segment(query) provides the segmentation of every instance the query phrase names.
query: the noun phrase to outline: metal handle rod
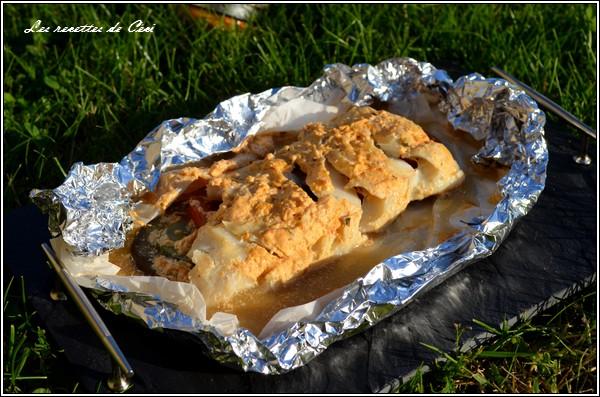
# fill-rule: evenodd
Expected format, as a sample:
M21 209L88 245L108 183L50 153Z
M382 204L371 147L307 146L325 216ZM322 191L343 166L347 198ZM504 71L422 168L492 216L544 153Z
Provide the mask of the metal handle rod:
M89 324L109 353L112 358L118 365L126 377L130 378L134 375L134 371L112 335L99 315L79 285L73 279L56 256L53 250L45 242L41 246L49 261L65 287L70 296L71 296Z
M497 67L493 66L491 70L498 75L513 84L517 85L540 104L583 132L595 139L597 137L596 133L593 129L582 122L569 112L545 96L536 91L536 90L521 82L511 75Z

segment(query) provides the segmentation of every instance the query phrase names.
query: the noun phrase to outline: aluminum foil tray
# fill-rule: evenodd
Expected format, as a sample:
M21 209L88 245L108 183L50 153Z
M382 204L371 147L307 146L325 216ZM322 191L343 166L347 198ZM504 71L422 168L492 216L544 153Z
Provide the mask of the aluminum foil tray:
M71 255L93 270L109 250L123 246L126 234L133 227L129 212L135 204L133 197L154 188L162 171L174 166L196 161L212 154L231 150L247 137L266 129L270 111L279 106L294 106L300 100L324 106L368 105L373 102L417 104L424 99L440 108L453 128L467 132L484 144L472 160L479 163L496 163L511 167L498 184L502 198L488 218L473 219L467 232L462 232L436 246L421 251L407 252L386 259L361 278L348 285L309 320L300 321L261 339L243 327L226 331L185 309L170 296L174 289L163 289L166 280L157 283L146 276L135 288L118 277L80 273L73 275L81 285L90 288L101 303L110 310L142 320L148 327L175 329L193 333L207 348L208 354L223 364L266 374L284 373L307 363L334 342L359 332L396 312L425 290L441 282L467 265L492 254L505 238L517 220L532 208L544 188L548 155L544 134L545 116L534 101L516 87L503 80L471 74L452 81L446 72L426 63L407 58L397 58L384 61L374 66L361 64L350 67L342 64L326 65L323 76L306 88L290 87L274 88L261 93L236 96L218 104L214 111L202 119L183 118L165 121L152 131L120 163L74 164L62 186L52 190L33 190L30 195L36 204L49 213L49 226L52 233L61 238Z

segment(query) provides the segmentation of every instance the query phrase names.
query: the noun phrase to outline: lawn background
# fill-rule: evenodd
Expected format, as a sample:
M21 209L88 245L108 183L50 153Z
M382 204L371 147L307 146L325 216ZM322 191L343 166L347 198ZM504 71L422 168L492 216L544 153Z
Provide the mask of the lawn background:
M4 11L4 142L3 210L9 210L29 203L28 192L33 188L52 188L58 186L73 163L81 160L87 164L118 161L161 121L182 116L202 118L221 101L234 95L288 85L305 86L321 75L323 66L330 63L375 63L391 57L408 56L437 65L454 65L462 69L492 77L489 67L497 65L547 95L590 125L596 126L596 5L422 5L273 5L263 9L245 30L212 29L203 21L190 21L183 5L28 5L4 4ZM119 33L48 33L24 34L38 18L45 26L112 25L119 21L125 29ZM154 33L126 33L127 25L138 19L156 27ZM29 338L38 339L39 333L32 322ZM595 305L591 328L595 332ZM590 317L590 312L583 311L577 315Z

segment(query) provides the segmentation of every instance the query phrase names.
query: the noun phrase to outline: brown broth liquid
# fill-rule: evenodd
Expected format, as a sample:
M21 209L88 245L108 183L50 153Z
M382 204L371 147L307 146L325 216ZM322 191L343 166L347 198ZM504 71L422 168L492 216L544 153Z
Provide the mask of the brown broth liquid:
M467 227L459 220L468 221L475 216L488 216L501 198L495 183L508 172L508 168L488 167L473 164L470 160L482 145L465 133L453 130L450 126L437 123L421 125L432 138L446 145L465 173L465 180L461 186L449 192L417 202L412 202L402 214L382 232L371 235L368 243L356 249L351 253L314 267L288 284L275 290L266 291L257 289L245 291L237 295L228 302L219 306L207 308L207 319L217 312L233 313L238 317L240 325L258 335L271 318L281 309L308 303L363 276L371 269L386 258L405 252L420 250L437 245Z
M109 254L109 262L110 262L120 267L120 269L117 275L124 276L142 276L145 274L137 268L134 260L131 254L131 246L136 233L138 229L135 229L127 235L124 247L112 250Z

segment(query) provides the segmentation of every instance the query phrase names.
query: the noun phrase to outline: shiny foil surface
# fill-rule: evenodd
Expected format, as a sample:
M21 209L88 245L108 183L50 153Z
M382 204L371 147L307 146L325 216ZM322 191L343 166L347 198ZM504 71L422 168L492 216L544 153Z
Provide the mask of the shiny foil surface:
M503 80L471 74L452 81L446 72L426 63L407 58L388 59L376 65L359 64L352 67L336 64L326 66L322 77L306 88L286 87L233 97L217 105L214 111L201 120L183 118L165 121L148 134L120 163L104 163L92 165L74 164L62 186L52 190L33 190L30 195L36 204L49 213L49 226L54 235L60 234L77 255L96 256L123 245L132 224L129 214L136 196L155 187L161 172L173 166L196 161L215 153L228 151L263 127L263 117L270 108L301 98L328 105L341 104L367 105L375 101L386 102L403 101L408 104L418 96L427 98L438 106L453 127L467 132L485 144L472 160L479 163L495 163L510 166L510 170L499 182L501 198L492 213L485 219L472 219L468 232L461 232L437 246L390 257L344 288L342 293L326 305L312 321L301 322L261 339L242 327L226 335L162 299L160 294L132 293L116 282L100 277L93 278L87 285L102 304L110 310L140 319L150 328L176 329L192 333L207 346L208 354L223 364L265 374L280 374L304 365L334 342L360 331L395 313L421 292L438 284L470 263L490 255L496 250L517 220L533 207L544 187L548 155L544 134L545 115L533 100L516 87Z

